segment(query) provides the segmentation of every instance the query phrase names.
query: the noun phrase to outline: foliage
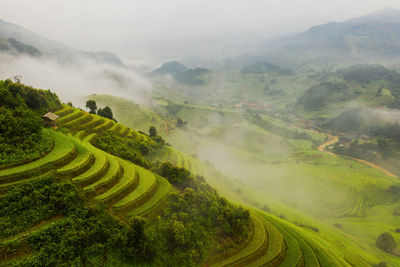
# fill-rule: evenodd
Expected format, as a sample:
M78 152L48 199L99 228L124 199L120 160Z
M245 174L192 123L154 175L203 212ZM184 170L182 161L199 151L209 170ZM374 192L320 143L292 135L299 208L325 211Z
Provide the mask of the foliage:
M298 104L302 105L309 110L313 110L321 108L325 106L329 103L340 101L346 101L350 99L356 97L348 90L348 86L342 82L321 82L319 85L313 86L308 89L298 100Z
M154 251L158 251L156 259L156 263L166 266L176 266L180 265L189 266L196 266L202 263L206 258L210 256L210 251L216 254L225 252L230 249L234 248L246 239L249 231L250 223L250 212L239 207L234 206L218 195L216 191L207 185L202 177L191 177L188 171L178 168L174 168L167 164L162 165L169 170L163 172L169 181L174 181L184 192L171 194L162 212L161 220L157 221L157 224L152 227L149 236L153 241ZM220 244L224 244L223 248Z
M166 107L168 113L173 116L177 114L182 109L182 105L175 104L170 102Z
M182 193L173 193L167 200L158 220L151 224L138 217L130 218L127 224L121 222L106 212L102 206L88 202L82 193L74 188L71 184L58 182L51 175L38 180L27 182L9 191L0 201L0 239L30 229L36 229L29 233L27 241L33 252L34 256L14 262L16 266L98 266L108 261L112 265L135 264L154 264L158 266L192 266L202 264L211 253L223 253L229 249L233 249L247 238L250 225L250 216L248 211L230 204L200 178L185 177L193 181L188 182Z
M157 136L158 135L157 130L154 126L150 126L149 131L149 136L152 138Z
M158 135L157 130L154 126L150 126L149 129L149 137L151 137L154 141L160 145L164 145L165 144L165 140L160 136Z
M400 74L394 70L390 70L381 65L355 65L342 70L337 71L337 75L341 77L347 81L355 81L359 83L365 84L369 83L373 81L381 80L385 79L393 82L400 83Z
M83 200L83 196L75 195L77 194L71 195L74 190L72 185L66 184L55 183L53 177L46 177L38 181L27 183L8 192L0 203L0 239L27 229L41 221L57 215L66 215L72 211L70 207Z
M34 253L33 257L16 262L16 266L70 266L99 265L110 256L115 255L121 261L127 261L133 258L137 261L144 261L146 250L143 249L143 244L146 240L144 233L145 222L140 219L134 219L127 225L121 224L117 219L105 212L103 208L90 203L70 184L59 183L52 177L47 177L38 181L26 183L19 187L9 191L0 203L1 211L1 230L2 237L24 230L38 223L51 218L58 218L47 227L34 231L28 237L28 242Z
M8 79L9 80L0 81L0 88L6 90L13 95L11 96L17 99L17 94L22 98L28 108L31 109L41 115L50 111L57 110L63 108L57 95L49 90L45 90L37 89L22 84L18 82L15 83ZM0 96L0 101L4 100L4 98ZM5 104L1 102L0 103L0 107Z
M86 108L89 108L90 112L89 110L89 113L94 114L96 114L97 110L97 105L95 100L88 100L86 103Z
M376 241L376 246L380 249L388 252L392 252L396 247L397 245L391 233L387 232L379 235Z
M182 120L183 119L178 118L176 123L176 127L181 128L183 128L187 126L187 122Z
M26 160L35 158L48 151L51 147L52 143L49 136L43 134L40 116L29 108L24 100L18 92L18 89L25 88L10 82L5 86L6 82L0 82L0 165L11 165L20 163ZM26 97L36 95L36 91L32 90L28 93ZM31 99L27 103L37 107L39 106L33 105L34 101ZM11 93L16 88L16 94Z
M98 137L95 141L95 145L99 148L103 150L112 154L130 161L146 168L149 168L151 164L143 157L158 149L158 144L147 140L142 140L138 138L125 138L115 135L111 133L106 133L103 135Z
M106 107L102 109L100 107L97 112L98 115L109 119L114 120L113 113L110 107L108 106L106 106Z
M22 143L16 143L19 145L14 145L10 143L2 141L2 137L0 137L0 166L10 166L17 165L42 156L50 151L53 145L53 141L50 135L42 131L40 137L31 135L28 139L24 139ZM0 116L0 122L1 120L1 115ZM1 113L1 108L0 112Z
M176 186L183 188L189 186L190 182L194 180L192 178L190 172L184 168L174 167L171 163L167 162L162 164L157 168L156 172L163 177L167 178L170 183Z

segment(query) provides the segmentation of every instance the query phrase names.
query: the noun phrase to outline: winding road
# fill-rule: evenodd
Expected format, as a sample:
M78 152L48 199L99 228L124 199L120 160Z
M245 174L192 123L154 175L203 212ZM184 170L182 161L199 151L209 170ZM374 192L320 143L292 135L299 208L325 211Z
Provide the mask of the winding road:
M350 157L348 156L338 155L332 152L328 151L326 151L326 147L327 147L336 143L339 141L339 138L336 136L321 132L318 132L314 130L308 130L316 133L323 134L329 137L328 141L322 144L318 147L318 150L334 156L340 156L357 161L365 164L373 168L381 171L386 175L392 177L396 177L398 176L394 174L388 170L378 165L368 161L361 159Z

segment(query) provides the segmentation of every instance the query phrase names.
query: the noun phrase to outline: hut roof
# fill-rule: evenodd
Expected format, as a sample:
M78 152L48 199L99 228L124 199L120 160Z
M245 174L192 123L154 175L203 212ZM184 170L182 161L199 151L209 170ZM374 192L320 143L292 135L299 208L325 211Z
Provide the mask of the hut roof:
M51 112L46 113L43 117L42 115L42 118L46 118L52 121L56 121L59 117L59 116Z

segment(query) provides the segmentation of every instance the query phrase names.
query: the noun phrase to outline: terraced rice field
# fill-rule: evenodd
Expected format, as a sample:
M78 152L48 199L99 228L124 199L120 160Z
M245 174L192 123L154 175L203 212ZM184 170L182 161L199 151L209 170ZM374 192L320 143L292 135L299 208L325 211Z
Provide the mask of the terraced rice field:
M205 177L209 175L207 168L204 163L197 159L182 152L170 147L166 147L164 152L160 159L160 160L165 161L167 161L174 165L178 167L184 168L190 171L193 176L195 176L199 175Z
M82 189L88 197L106 203L115 214L122 216L124 214L144 214L156 208L172 189L170 185L163 177L156 178L153 173L132 163L109 154L95 147L91 143L96 134L105 131L113 131L122 136L132 135L132 130L125 126L112 121L65 105L62 110L55 113L62 117L56 122L61 126L75 132L74 136L60 133L52 130L48 130L54 141L54 146L51 152L41 158L26 164L6 169L0 170L0 186L5 189L28 179L34 179L52 171L59 179L66 179Z
M83 190L89 199L102 202L107 206L109 211L118 216L147 216L157 209L172 189L168 181L141 167L127 161L106 153L91 144L91 140L99 133L107 130L128 138L132 136L145 138L127 127L104 118L99 118L91 114L65 106L62 110L56 113L60 115L59 125L75 132L74 136L48 130L51 134L54 141L54 147L51 152L39 159L21 166L0 170L0 188L7 188L29 179L36 179L47 172L53 172L57 178L67 180ZM261 212L251 211L252 230L248 241L239 246L234 253L212 262L211 266L362 266L369 266L366 262L351 255L343 256L333 245L328 251L329 245L318 235L308 230L304 230L274 216ZM195 175L206 175L206 168L195 158L168 147L164 157L178 166L187 168ZM29 248L24 248L24 242L31 232L45 228L48 223L62 223L62 219L58 219L53 222L48 222L6 240L0 240L0 250L6 250L11 246L15 246L19 256L29 255ZM381 191L376 184L361 184L358 189L358 194L373 194ZM356 194L349 190L348 194L350 199L352 212L357 214L364 204L359 202ZM7 263L13 260L17 254L12 253L4 259L0 260L0 264Z

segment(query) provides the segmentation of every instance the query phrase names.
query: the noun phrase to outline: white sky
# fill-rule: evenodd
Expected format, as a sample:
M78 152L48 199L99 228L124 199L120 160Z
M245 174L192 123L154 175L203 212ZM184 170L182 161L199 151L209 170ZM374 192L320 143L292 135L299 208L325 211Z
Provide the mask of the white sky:
M82 50L110 50L125 58L145 59L152 58L170 58L192 54L196 54L196 50L204 52L208 49L221 48L228 45L259 41L274 36L305 30L311 26L335 20L339 21L374 12L389 6L400 9L400 0L240 0L118 0L0 0L0 18L19 25L49 38Z

